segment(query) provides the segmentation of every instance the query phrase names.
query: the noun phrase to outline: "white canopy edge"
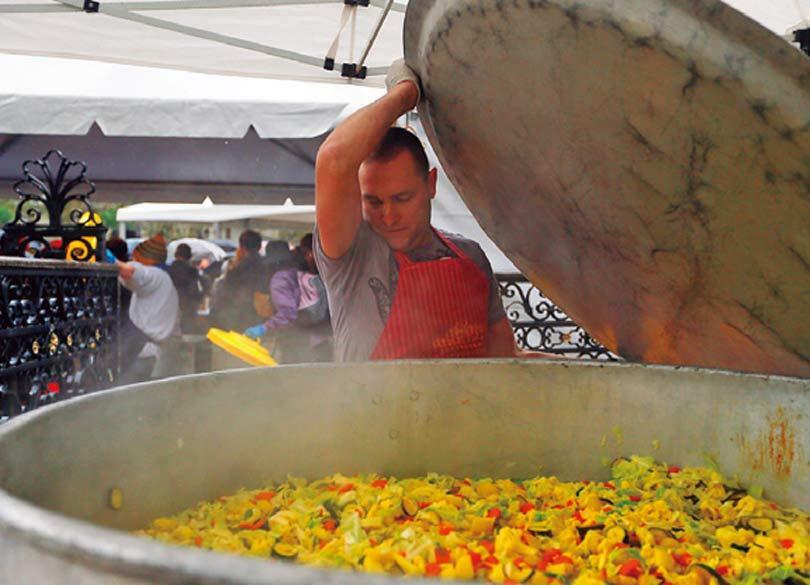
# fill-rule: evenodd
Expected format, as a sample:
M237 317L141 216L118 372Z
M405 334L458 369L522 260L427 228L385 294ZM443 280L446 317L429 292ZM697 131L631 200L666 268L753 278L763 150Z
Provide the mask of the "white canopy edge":
M284 224L300 224L304 226L312 226L315 222L315 205L295 205L289 200L283 205L252 205L214 204L208 198L201 204L163 203L144 202L117 209L116 220L120 222L161 222L184 223L201 223L210 224L257 219L269 221L277 221Z
M95 122L107 136L145 136L227 138L242 138L252 125L261 138L310 138L324 134L352 112L382 96L382 89L345 84L327 84L271 79L239 78L125 65L39 57L0 55L0 70L4 73L0 83L0 133L25 134L85 135Z

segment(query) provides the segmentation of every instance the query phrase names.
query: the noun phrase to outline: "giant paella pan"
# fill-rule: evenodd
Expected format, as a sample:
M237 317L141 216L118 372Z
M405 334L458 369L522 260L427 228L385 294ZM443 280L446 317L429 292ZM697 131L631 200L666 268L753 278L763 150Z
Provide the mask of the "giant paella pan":
M180 531L178 512L204 502L229 501L247 487L250 504L235 526L250 533L261 527L252 510L277 505L269 485L292 491L319 477L342 496L356 491L348 478L356 476L381 489L399 478L440 474L452 498L472 489L485 499L501 477L522 480L539 475L611 485L611 463L666 462L667 477L687 466L710 466L723 475L732 507L766 495L776 510L810 507L810 400L808 322L810 204L806 196L810 63L789 45L717 1L655 0L641 3L571 2L427 1L410 4L405 27L405 57L423 79L426 98L419 109L429 136L446 170L488 233L544 291L613 350L632 360L658 365L486 360L280 367L193 376L116 389L43 409L4 425L0 432L0 583L225 583L394 582L398 577L337 571L169 545L131 533L143 529ZM531 513L525 500L486 507L478 526L489 526L505 516ZM767 512L748 515L740 529L762 538L775 526L761 524ZM610 578L623 583L642 581L629 557ZM405 515L423 519L440 511L400 498ZM722 582L728 574L714 564L697 582ZM536 578L515 562L503 582ZM804 579L800 563L768 579ZM621 485L629 507L650 495ZM782 532L773 545L796 551L794 540ZM565 551L532 562L564 565ZM806 517L793 512L795 531L806 530ZM291 551L273 542L265 552L284 556ZM437 564L448 551L432 548L428 560ZM426 575L428 570L410 572L404 561L395 561L402 574ZM453 577L465 577L456 551ZM208 545L201 534L190 533L191 544ZM494 554L511 543L494 538Z

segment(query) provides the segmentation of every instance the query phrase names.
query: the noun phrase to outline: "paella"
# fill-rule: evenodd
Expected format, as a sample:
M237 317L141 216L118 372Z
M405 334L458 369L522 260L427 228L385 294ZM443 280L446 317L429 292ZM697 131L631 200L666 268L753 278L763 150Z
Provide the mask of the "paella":
M623 585L809 583L810 516L803 510L784 508L763 498L756 488L745 490L710 467L682 468L635 456L612 462L610 481L565 482L551 476L526 479L458 478L432 473L424 477L400 479L373 474L353 476L336 474L313 481L296 478L258 490L246 490L203 503L174 516L155 519L141 534L169 543L257 557L285 559L313 566L380 573L510 583L593 585L606 582Z

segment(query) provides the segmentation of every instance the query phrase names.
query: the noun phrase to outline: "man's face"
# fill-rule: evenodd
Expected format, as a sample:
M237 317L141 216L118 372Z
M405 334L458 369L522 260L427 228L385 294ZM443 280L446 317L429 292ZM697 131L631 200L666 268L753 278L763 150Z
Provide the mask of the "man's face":
M425 178L418 170L409 151L402 150L389 160L381 161L365 161L361 166L359 172L359 180L362 196L362 209L363 217L377 234L383 237L392 249L405 252L418 248L430 241L430 221L431 199L435 196L436 170L432 169Z

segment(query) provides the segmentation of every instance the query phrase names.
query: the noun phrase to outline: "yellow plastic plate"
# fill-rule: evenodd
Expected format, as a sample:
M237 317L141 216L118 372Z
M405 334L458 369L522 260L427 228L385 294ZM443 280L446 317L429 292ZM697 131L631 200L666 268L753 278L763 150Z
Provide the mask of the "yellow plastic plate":
M227 331L216 328L210 328L207 334L207 339L217 346L234 356L251 365L258 366L276 366L277 362L272 357L267 350L258 342L242 334L232 331Z

